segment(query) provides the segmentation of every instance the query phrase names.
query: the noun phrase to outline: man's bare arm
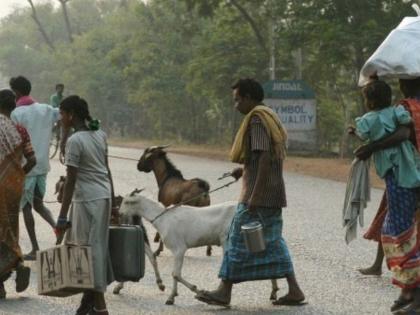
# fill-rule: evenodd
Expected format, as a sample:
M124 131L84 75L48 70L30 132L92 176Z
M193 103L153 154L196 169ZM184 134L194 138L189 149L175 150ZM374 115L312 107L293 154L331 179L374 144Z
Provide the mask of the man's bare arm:
M359 159L364 160L368 159L374 152L392 147L393 147L410 138L412 130L410 125L402 125L397 128L395 132L386 137L374 142L360 146L353 152Z

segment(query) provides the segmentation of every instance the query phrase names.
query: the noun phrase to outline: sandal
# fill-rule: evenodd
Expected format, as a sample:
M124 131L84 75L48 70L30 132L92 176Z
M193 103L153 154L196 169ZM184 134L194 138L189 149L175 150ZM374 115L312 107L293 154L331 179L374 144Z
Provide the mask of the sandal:
M195 298L200 301L206 303L210 305L215 305L219 306L228 307L230 306L230 302L228 301L224 301L216 297L209 292L207 291L201 291L196 294Z
M405 307L411 303L412 301L413 303L413 298L407 299L404 298L400 296L397 300L396 299L390 309L392 313L393 312L397 312L396 311Z
M31 269L28 267L21 264L19 264L16 268L16 281L15 279L16 285L16 292L22 292L26 290L29 284L30 279L30 275Z
M89 314L90 315L101 315L99 314L105 315L109 315L109 311L108 313L107 309L97 311L99 310L97 310L93 307Z
M92 292L84 292L81 300L80 305L76 311L76 315L86 315L90 313L93 309L93 305L94 301L93 300L93 296Z
M302 299L297 300L291 299L287 296L282 296L284 297L281 297L275 301L272 302L273 305L277 305L292 306L301 306L307 304L307 302L303 302L306 300L304 298Z
M402 307L392 312L395 315L420 315L420 310L417 305L412 305L415 303L410 303L412 304L409 304L404 307Z

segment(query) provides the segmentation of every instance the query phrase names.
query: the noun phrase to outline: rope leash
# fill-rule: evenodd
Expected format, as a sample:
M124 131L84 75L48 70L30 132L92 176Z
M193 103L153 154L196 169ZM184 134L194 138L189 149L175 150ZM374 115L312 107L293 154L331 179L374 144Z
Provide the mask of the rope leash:
M188 203L204 195L213 193L214 192L220 190L229 186L238 181L236 179L223 185L207 192L203 192L187 200L176 204L164 209L164 211L162 212L149 222L153 223L152 224L160 217L166 213L170 210L172 210Z
M118 156L112 155L108 155L108 157L116 159L127 160L138 162L138 159L131 158ZM57 201L48 201L44 200L41 198L34 196L34 200L35 199L39 200L46 204L51 204L60 203Z
M42 199L42 198L35 196L32 198L35 199L42 201L44 203L49 204L60 203L57 201L47 201Z
M108 157L116 159L126 160L138 162L138 159L131 158L118 156L112 155L108 155Z
M187 200L171 206L165 209L165 211L159 215L154 219L150 222L152 223L159 217L164 214L167 210L171 210L180 206L188 203L204 195L213 193L214 192L227 187L236 182L238 180L235 180L228 183L210 191L201 193ZM125 160L133 161L138 162L138 159L131 158L118 156L114 155L106 155L110 158ZM44 200L41 198L34 196L34 200L35 199L42 201L47 204L51 204L60 203L57 201L48 201ZM223 179L232 175L229 171L228 173L225 173L220 177L217 179L219 180Z

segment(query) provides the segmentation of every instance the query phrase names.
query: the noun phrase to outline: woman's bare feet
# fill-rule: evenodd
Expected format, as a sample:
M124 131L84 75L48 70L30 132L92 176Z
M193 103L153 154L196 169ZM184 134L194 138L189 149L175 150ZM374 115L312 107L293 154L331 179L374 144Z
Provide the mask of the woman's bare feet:
M380 265L379 267L374 265L368 268L361 268L357 270L363 275L379 276L382 275L382 268Z

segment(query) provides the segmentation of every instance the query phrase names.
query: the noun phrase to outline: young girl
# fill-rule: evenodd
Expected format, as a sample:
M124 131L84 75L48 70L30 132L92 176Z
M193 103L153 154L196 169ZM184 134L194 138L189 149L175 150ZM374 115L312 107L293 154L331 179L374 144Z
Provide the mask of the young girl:
M98 129L98 122L91 119L86 101L74 95L66 98L60 103L60 111L62 118L62 123L65 128L74 128L75 132L67 141L65 156L65 163L67 167L67 178L65 183L62 206L57 222L58 238L63 234L67 226L67 215L71 204L71 211L70 215L71 227L66 239L66 243L91 246L93 259L94 281L94 290L85 292L76 315L93 314L108 314L104 297L107 285L112 281L112 270L109 263L108 246L109 224L111 212L111 202L113 194L112 182L107 159L107 146L105 133Z
M398 145L374 152L373 157L378 175L385 179L388 210L382 227L381 236L382 245L388 266L393 273L393 283L402 289L399 301L403 301L396 304L392 307L393 312L402 305L406 305L413 300L416 288L420 286L420 254L417 239L417 227L415 215L416 211L416 188L420 186L420 157L415 147L411 141L405 140ZM401 105L391 107L391 88L384 82L376 79L364 87L362 91L369 112L356 120L356 128L352 130L360 139L375 142L393 133L399 125L407 125L412 123L411 117L407 110Z

